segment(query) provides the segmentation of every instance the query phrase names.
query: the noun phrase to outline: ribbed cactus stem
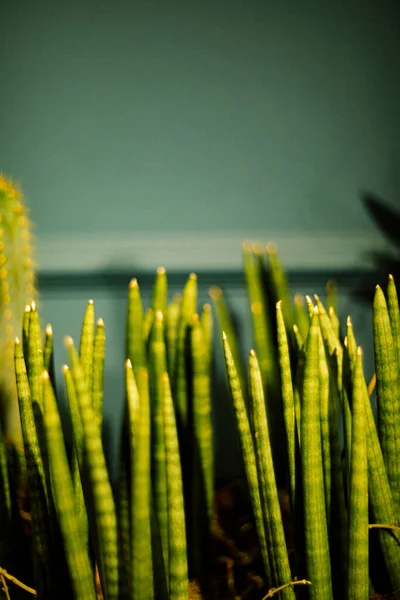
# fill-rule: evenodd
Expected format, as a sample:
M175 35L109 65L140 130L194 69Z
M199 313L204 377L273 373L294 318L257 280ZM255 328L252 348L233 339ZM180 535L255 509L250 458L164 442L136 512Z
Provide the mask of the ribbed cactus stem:
M21 336L22 332L22 323L25 306L31 303L36 296L32 251L32 236L28 212L22 201L22 193L13 182L0 174L0 395L1 417L6 439L20 445L21 441L21 431L13 363L14 341L16 335Z

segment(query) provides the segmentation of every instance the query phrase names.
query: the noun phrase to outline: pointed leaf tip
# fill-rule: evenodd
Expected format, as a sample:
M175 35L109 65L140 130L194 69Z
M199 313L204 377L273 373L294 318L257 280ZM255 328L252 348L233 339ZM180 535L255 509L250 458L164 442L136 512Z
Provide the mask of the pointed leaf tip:
M197 274L193 272L191 273L190 273L189 277L191 280L196 281L197 279Z
M15 344L17 345L21 344L20 343L19 337L16 337L15 340Z
M128 358L125 363L126 368L131 369L132 369L132 363L130 359Z
M53 335L53 332L51 324L47 324L45 329L45 333L49 336Z
M361 346L358 346L357 349L357 354L358 356L362 356L363 354L363 352Z
M348 346L348 339L346 335L343 341L344 346L347 348Z
M30 312L31 308L31 307L30 305L26 305L24 311L26 313Z
M218 286L211 286L208 292L210 297L214 300L218 300L222 295L222 289Z
M35 301L32 301L31 304L31 310L34 311L36 310L36 305Z
M280 310L281 309L281 305L282 301L280 299L276 304L276 308Z
M319 310L317 305L313 307L313 311L314 315L318 315L319 314Z
M157 310L155 314L155 316L156 320L160 323L164 322L162 321L164 320L162 311L158 310Z
M253 253L259 256L262 256L264 252L264 244L263 244L259 242L255 242L252 246Z
M139 286L138 287L138 282L136 278L132 278L130 281L129 286L129 288L138 288Z
M346 322L347 327L352 327L352 323L351 318L352 317L348 316Z
M157 274L160 275L164 275L166 272L166 268L162 266L161 266L157 268Z
M88 301L88 305L93 305L94 303L93 299L89 299Z
M104 327L104 322L102 318L99 318L97 321L96 325L99 327Z
M393 275L391 274L390 273L388 277L389 281L393 281L394 279Z
M295 324L293 324L293 331L296 335L297 334L299 330L298 331L298 326Z
M69 366L65 364L63 365L62 366L62 370L63 374L64 374L69 371Z
M46 370L44 371L43 371L42 375L42 379L44 380L48 380L50 379L49 374L47 370Z
M248 253L250 253L252 249L252 244L248 241L243 241L242 244L242 248L243 252Z
M277 252L277 245L273 242L268 242L266 245L266 250L268 254L276 254Z
M222 333L222 338L225 342L227 339L227 337L225 332L223 330Z
M256 357L256 353L254 349L251 349L249 354L250 354L251 357Z
M64 345L68 348L72 347L74 345L73 338L70 336L65 336L64 339Z
M296 293L294 299L295 304L298 306L303 306L304 302L304 296L298 293Z

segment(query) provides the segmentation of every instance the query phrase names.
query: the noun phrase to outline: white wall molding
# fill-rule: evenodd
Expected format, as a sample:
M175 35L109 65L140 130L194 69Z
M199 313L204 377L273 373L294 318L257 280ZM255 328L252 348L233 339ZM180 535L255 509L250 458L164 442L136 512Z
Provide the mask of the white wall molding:
M56 236L40 235L37 240L38 268L40 273L70 273L97 272L107 270L135 269L145 271L154 271L160 264L172 271L202 271L236 270L242 267L241 245L244 240L263 242L273 242L277 245L280 257L287 269L363 269L374 268L370 253L384 251L393 252L392 246L379 233L355 234L349 233L337 235L327 234L275 234L259 231L248 234L239 232L209 234L200 232L194 233L159 234L154 232L128 235L124 234L84 234L71 236L63 235Z

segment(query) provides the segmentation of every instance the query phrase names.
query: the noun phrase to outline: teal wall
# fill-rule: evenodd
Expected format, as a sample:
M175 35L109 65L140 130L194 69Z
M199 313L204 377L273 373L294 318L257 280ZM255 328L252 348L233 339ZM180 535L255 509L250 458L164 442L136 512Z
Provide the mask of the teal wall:
M22 183L40 241L50 235L107 234L194 232L208 234L263 230L285 234L372 234L375 228L364 212L358 197L360 188L371 189L400 204L400 15L397 3L386 0L347 1L187 0L74 0L54 2L49 0L2 0L0 22L0 169ZM100 284L94 289L82 282L76 287L66 280L60 287L44 286L41 297L42 323L50 321L55 331L57 368L66 360L61 338L70 333L77 339L86 301L92 296L108 330L105 417L111 431L110 453L114 460L122 404L124 319L127 291ZM239 462L227 426L232 418L226 393L216 396L215 414L219 430L217 448L218 474L236 474ZM352 313L360 342L369 348L367 359L371 365L370 311L355 302L348 289L342 287L342 316ZM241 324L244 355L252 344L244 286L226 283L226 290ZM321 292L321 278L314 282L311 276L298 291ZM207 300L206 286L200 277L201 301ZM85 252L80 255L79 267L85 264ZM220 379L224 375L219 361L217 367ZM144 288L145 301L151 290Z
M358 190L367 186L397 202L400 197L400 130L399 89L400 59L399 12L396 2L387 0L314 1L220 0L74 0L54 2L47 0L3 0L0 23L0 119L1 127L0 168L22 182L31 205L38 233L182 230L211 231L251 229L261 224L274 231L372 231L372 226L358 202Z

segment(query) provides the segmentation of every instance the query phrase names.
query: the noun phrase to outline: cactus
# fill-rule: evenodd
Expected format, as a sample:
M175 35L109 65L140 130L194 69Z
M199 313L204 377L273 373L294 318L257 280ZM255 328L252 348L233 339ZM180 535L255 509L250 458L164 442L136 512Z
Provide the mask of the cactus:
M24 307L36 299L34 267L31 226L26 206L24 205L21 190L10 180L0 173L0 400L1 418L4 435L7 440L20 446L22 442L13 364L14 346L14 340L16 336L21 337Z

